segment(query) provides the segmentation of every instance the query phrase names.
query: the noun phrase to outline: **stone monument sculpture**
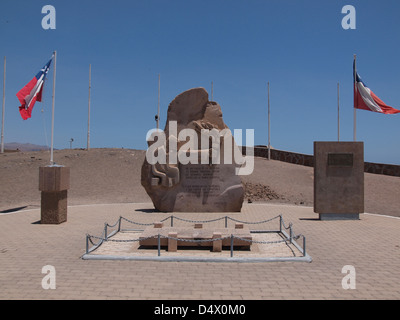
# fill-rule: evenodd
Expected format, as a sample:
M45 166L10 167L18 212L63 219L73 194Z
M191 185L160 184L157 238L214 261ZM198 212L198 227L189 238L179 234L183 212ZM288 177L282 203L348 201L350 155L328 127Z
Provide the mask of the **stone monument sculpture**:
M141 182L157 210L167 212L240 212L244 197L244 189L239 175L237 175L237 170L242 164L235 160L242 155L235 143L231 132L223 120L221 108L218 103L208 100L208 92L203 88L194 88L179 94L170 104L168 108L166 125L164 131L156 131L148 140L148 148L141 172Z

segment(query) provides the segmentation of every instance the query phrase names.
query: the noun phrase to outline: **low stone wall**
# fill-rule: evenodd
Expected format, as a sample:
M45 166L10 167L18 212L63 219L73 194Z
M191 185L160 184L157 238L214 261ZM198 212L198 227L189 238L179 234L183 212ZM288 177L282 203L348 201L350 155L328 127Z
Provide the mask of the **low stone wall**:
M291 152L274 149L271 149L271 159L300 165L312 167L314 166L314 162L313 155L309 155ZM400 177L400 165L382 164L376 163L364 162L364 172L370 173L387 175ZM254 156L268 158L268 148L264 146L254 146ZM246 148L242 146L242 153L246 155Z
M377 174L381 174L400 177L400 166L398 165L382 164L365 162L364 165L364 172Z

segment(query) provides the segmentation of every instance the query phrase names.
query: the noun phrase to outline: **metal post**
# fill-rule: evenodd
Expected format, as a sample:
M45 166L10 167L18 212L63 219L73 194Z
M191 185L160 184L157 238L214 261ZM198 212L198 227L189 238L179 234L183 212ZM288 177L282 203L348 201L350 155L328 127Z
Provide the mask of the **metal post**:
M173 220L174 216L171 216L171 227L173 227Z
M292 225L291 222L289 226L290 230L290 242L292 245L292 240L293 236L292 231Z
M227 228L227 218L229 217L225 216L225 228Z
M91 84L91 64L89 64L89 81L88 104L88 123L87 140L87 150L90 150L90 104Z
M279 232L282 232L282 215L280 215L280 225Z
M160 234L158 234L158 256L160 256Z
M105 223L104 233L105 237L104 240L108 241L107 240L107 223Z
M356 117L357 111L356 113L356 108L354 108L354 122L353 137L353 141L356 141Z
M55 91L56 73L56 56L57 54L55 50L54 52L54 61L53 80L53 85L52 104L52 116L51 135L51 150L50 165L53 165L54 163L53 156L54 138L54 113L55 95Z
M231 246L230 250L231 250L230 256L233 257L233 241L234 237L233 239L233 234L231 234Z
M158 76L158 105L157 120L157 129L159 129L160 112L160 73Z
M121 229L121 217L122 219L121 215L119 218L118 227L118 233Z
M356 112L355 97L353 98L354 102L353 106L354 112L354 116L353 133L353 141L356 141ZM356 73L356 55L354 54L354 86L356 85ZM355 87L353 91L357 89ZM354 92L353 94L355 95L356 93Z
M340 95L339 82L337 84L337 96L338 112L338 143L340 140L340 98L339 100Z
M86 235L86 254L88 254L89 248L89 237L87 233Z
M303 256L306 256L306 239L304 235L303 236Z
M270 149L271 149L270 138L270 84L268 81L268 160L272 159L271 158L271 154Z
M5 91L6 73L6 56L4 56L4 67L3 86L3 91L2 110L2 119L1 138L1 153L4 153L4 127L5 109Z

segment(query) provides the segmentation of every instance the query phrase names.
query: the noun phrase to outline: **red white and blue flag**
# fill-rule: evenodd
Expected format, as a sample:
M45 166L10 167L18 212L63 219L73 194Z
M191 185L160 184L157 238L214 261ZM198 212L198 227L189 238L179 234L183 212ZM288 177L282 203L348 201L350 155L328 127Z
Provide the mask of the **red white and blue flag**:
M372 92L365 84L361 79L361 78L355 69L355 63L353 66L353 73L355 78L354 81L354 108L360 109L387 114L391 114L400 113L400 110L394 108L387 105Z
M42 102L42 95L44 83L47 74L50 68L51 60L52 62L53 56L48 62L33 79L16 94L16 95L22 105L19 108L20 113L22 118L25 120L31 117L32 110L36 101Z

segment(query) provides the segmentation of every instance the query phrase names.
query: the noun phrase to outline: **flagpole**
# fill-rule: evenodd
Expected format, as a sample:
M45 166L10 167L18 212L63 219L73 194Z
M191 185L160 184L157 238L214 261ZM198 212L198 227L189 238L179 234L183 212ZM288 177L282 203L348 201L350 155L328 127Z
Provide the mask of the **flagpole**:
M55 50L53 54L54 56L54 61L53 80L53 85L52 104L52 116L51 135L51 150L50 165L53 165L54 163L53 158L53 154L54 136L54 114L55 96L55 91L56 73L56 52Z
M338 114L338 143L340 140L340 96L339 81L337 84L337 98Z
M353 134L353 141L356 141L356 109L355 102L355 98L354 96L353 101L354 117ZM353 95L355 95L356 85L356 56L354 53L354 65L353 84L354 88L353 89Z
M158 76L158 105L157 118L156 123L157 121L157 132L159 128L159 124L160 108L160 73Z
M2 119L1 138L1 153L4 153L4 126L5 108L5 90L6 72L6 56L4 56L4 67L3 86L3 91L2 110Z
M270 149L271 149L270 140L270 84L268 81L268 160L272 159L271 158L271 154Z
M90 104L91 84L91 64L89 64L89 80L88 97L88 119L87 144L87 149L89 152L90 148Z

